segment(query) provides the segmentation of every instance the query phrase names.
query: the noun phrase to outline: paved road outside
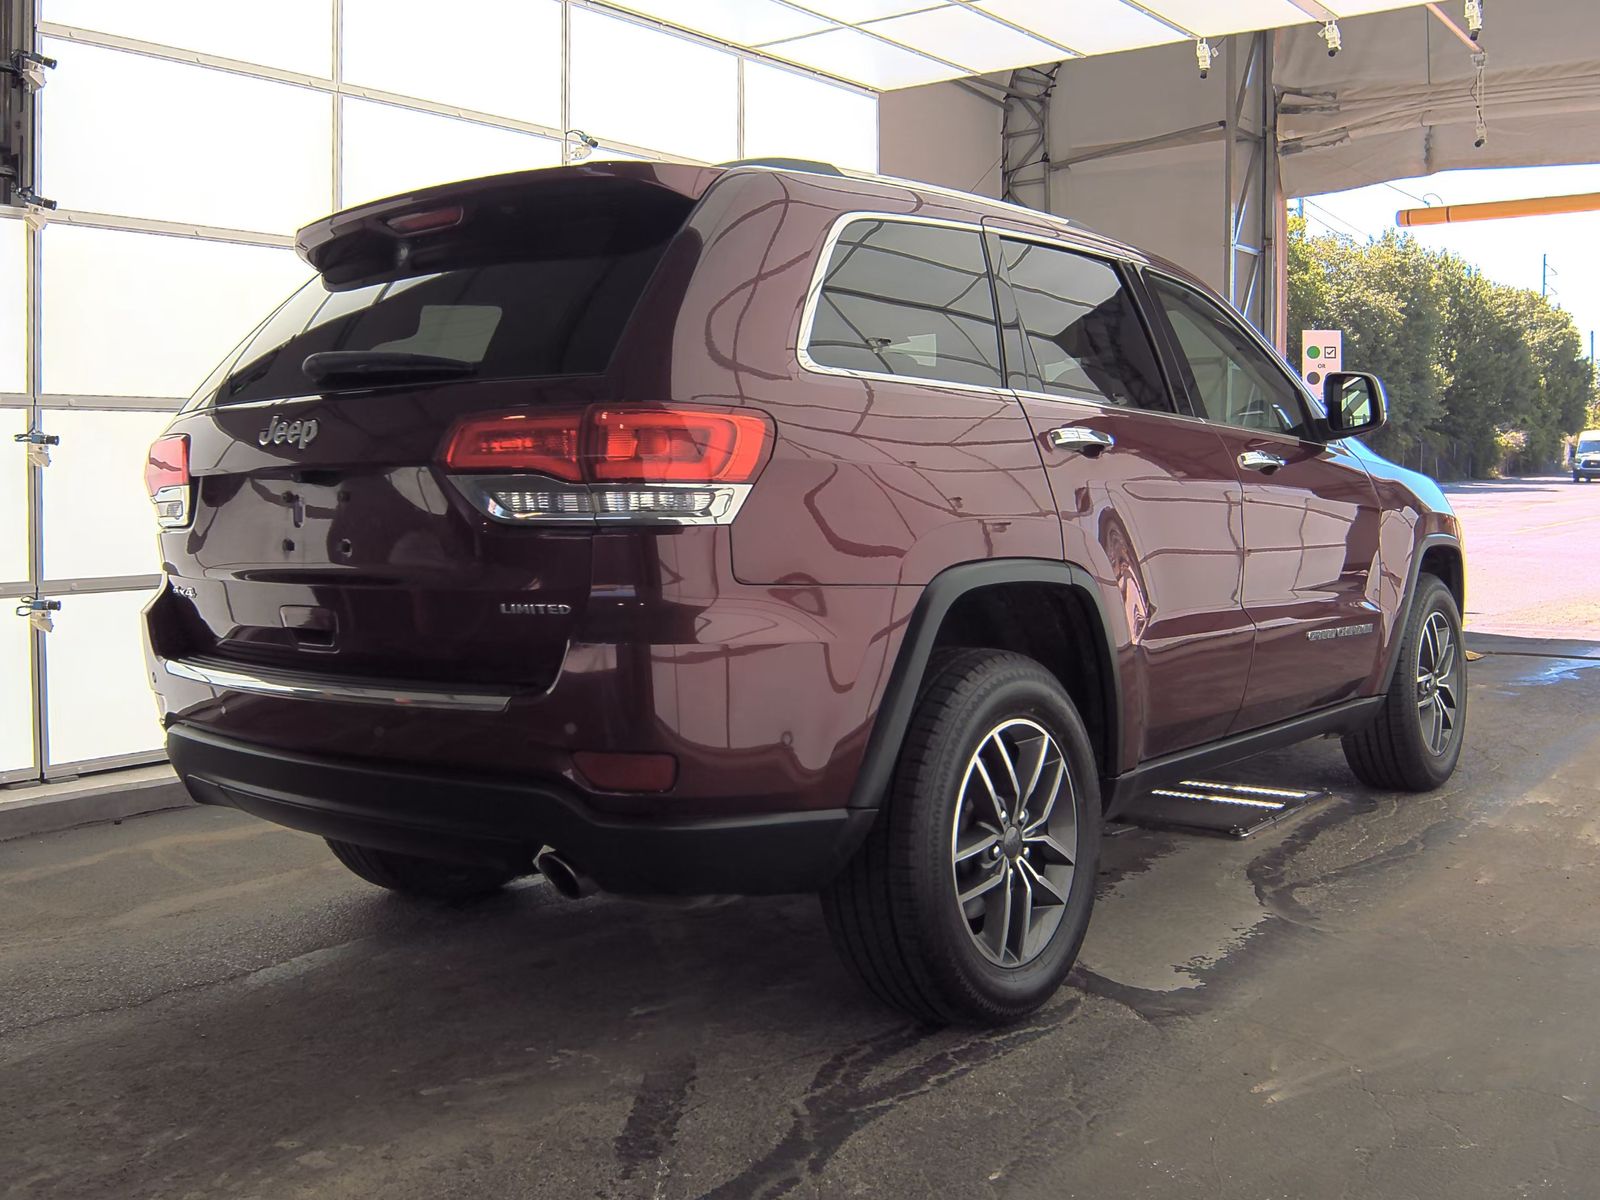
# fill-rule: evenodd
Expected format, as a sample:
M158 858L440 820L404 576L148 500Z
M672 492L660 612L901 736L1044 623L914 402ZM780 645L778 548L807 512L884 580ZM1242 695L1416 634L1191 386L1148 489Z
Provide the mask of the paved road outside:
M317 841L222 810L187 809L0 846L0 1195L55 1200L629 1198L1224 1197L1381 1200L1595 1196L1600 1165L1600 662L1495 654L1473 665L1471 745L1450 788L1426 797L1369 794L1352 786L1335 743L1321 741L1247 765L1240 778L1333 788L1337 796L1291 824L1243 842L1134 831L1109 841L1098 910L1073 984L1038 1016L1007 1032L922 1032L874 1005L834 960L812 900L726 901L684 911L596 897L573 905L534 881L474 908L419 907L365 886L337 866Z
M1574 484L1569 476L1503 480L1450 485L1445 490L1463 523L1469 563L1467 621L1470 630L1520 636L1547 637L1600 636L1600 483Z

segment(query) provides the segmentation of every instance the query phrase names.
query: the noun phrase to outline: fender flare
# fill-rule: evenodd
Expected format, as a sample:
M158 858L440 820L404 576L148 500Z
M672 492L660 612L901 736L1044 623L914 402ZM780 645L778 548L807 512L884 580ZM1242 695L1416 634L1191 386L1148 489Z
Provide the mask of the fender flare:
M1049 559L995 559L945 568L926 584L910 617L888 681L878 704L862 762L848 803L851 808L877 809L888 787L944 620L954 605L967 594L989 586L1023 583L1038 583L1067 586L1082 594L1091 604L1101 632L1100 667L1109 685L1113 719L1121 726L1123 695L1116 649L1098 585L1088 571L1076 564ZM1115 764L1105 764L1108 774L1115 774Z
M1409 566L1407 585L1403 601L1397 612L1392 643L1388 651L1388 660L1382 676L1379 695L1387 693L1398 667L1405 631L1415 599L1422 562L1428 550L1440 546L1452 548L1461 560L1463 579L1465 575L1465 559L1459 539L1451 534L1434 533L1423 536L1415 545Z

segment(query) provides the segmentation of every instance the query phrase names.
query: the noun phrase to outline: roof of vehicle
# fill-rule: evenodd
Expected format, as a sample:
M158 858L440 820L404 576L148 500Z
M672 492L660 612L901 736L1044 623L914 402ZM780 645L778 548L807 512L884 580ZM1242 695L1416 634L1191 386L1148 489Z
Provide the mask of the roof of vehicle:
M821 185L830 179L849 182L858 196L864 184L867 191L903 203L908 191L947 218L985 219L1019 231L1064 236L1127 258L1151 262L1145 253L1093 231L1069 219L995 199L919 181L847 169L812 160L769 158L742 160L711 166L643 161L607 160L503 174L430 186L343 210L303 227L296 236L296 250L310 263L327 243L365 227L370 228L405 211L458 201L463 197L515 190L535 182L547 185L568 181L612 179L626 186L659 187L697 200L718 179L737 172L773 172L812 179Z

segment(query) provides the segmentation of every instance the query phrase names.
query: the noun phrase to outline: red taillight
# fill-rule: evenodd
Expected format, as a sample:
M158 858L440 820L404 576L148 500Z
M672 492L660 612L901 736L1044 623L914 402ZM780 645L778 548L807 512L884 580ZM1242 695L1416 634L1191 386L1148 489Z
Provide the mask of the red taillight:
M621 483L748 484L757 476L769 441L769 421L756 413L692 408L627 408L594 406L582 412L497 414L464 419L451 431L441 456L445 466L453 471L541 474L572 482Z
M469 418L458 424L447 441L442 456L444 464L454 471L534 472L573 482L582 481L579 459L582 413L543 415L515 413Z
M388 228L397 233L411 235L451 228L461 224L465 215L463 207L457 205L402 214L388 219L384 222Z
M187 524L190 514L191 477L189 467L189 436L184 434L162 436L153 443L148 454L145 472L146 490L156 507L158 522L165 527L175 527Z
M745 483L754 479L761 461L767 436L767 421L753 413L682 409L600 408L589 410L587 460L592 480L620 482Z
M189 439L187 435L167 435L155 440L150 449L145 470L145 477L148 493L153 499L162 488L185 485L190 482L188 457Z

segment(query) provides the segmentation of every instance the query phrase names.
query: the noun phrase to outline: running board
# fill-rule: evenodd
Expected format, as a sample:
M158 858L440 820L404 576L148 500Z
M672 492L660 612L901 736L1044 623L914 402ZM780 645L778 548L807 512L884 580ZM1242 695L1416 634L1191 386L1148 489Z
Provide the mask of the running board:
M1221 835L1242 839L1302 811L1310 804L1331 794L1324 790L1304 790L1201 780L1186 780L1156 788L1130 802L1115 818L1120 822L1145 828Z

